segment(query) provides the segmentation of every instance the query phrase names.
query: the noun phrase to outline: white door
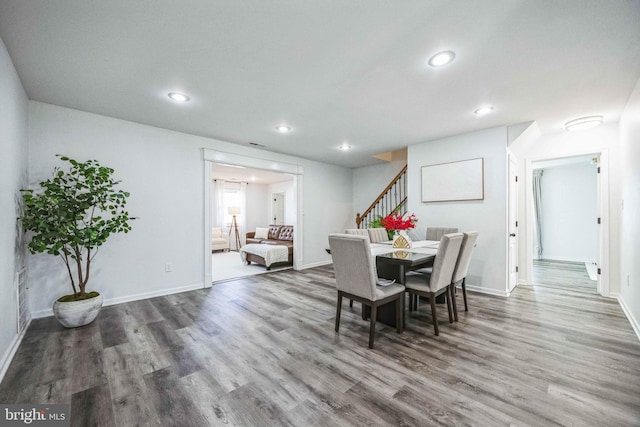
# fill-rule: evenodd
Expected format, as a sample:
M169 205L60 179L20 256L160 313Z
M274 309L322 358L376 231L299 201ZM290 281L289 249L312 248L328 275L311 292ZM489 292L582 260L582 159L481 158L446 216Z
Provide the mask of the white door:
M285 192L279 193L273 193L273 204L272 208L273 216L273 224L278 225L284 225L285 221Z
M517 161L513 155L509 154L509 170L508 199L508 227L507 229L509 234L508 239L508 287L507 291L510 292L514 289L518 281L518 229L517 216L518 198L518 179L517 174L518 170Z

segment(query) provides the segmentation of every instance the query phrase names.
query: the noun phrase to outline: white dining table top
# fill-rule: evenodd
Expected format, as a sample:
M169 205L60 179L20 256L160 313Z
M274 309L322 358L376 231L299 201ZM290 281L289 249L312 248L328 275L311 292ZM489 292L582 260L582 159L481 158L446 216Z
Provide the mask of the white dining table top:
M371 252L373 256L399 251L403 251L419 253L430 254L434 254L437 252L439 241L425 240L420 241L411 241L411 248L394 248L391 241L383 243L371 243Z

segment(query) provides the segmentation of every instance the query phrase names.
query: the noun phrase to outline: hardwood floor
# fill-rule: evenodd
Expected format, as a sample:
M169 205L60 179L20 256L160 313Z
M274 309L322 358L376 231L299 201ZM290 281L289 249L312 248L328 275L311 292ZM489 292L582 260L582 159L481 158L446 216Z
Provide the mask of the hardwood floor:
M217 284L212 288L103 308L96 322L83 328L65 330L52 317L33 321L0 387L0 403L70 403L73 425L163 425L186 426L221 425L259 426L428 425L533 425L627 426L640 424L640 343L616 301L594 295L544 287L517 287L509 299L469 292L469 312L459 312L459 323L448 324L446 310L440 310L441 336L434 336L428 308L408 314L405 332L399 335L393 328L378 325L374 350L367 349L368 323L361 319L360 308L343 305L340 335L333 332L336 294L330 266L300 271L282 271Z
M584 263L547 260L533 260L533 285L549 287L570 291L584 292L586 293L597 294L597 282L590 279Z

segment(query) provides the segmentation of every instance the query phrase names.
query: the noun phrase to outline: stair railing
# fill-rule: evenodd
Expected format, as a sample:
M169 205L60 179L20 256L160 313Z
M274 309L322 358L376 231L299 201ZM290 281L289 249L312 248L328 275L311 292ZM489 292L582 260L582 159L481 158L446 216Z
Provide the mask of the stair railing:
M407 167L406 164L403 168L367 209L362 214L356 213L356 222L357 228L370 228L371 223L394 212L406 213L407 192Z

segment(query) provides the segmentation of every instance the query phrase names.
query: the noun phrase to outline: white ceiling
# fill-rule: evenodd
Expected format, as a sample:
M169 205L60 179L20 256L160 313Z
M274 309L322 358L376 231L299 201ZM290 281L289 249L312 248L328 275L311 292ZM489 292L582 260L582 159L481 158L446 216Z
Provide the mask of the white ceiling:
M162 0L0 0L0 32L30 99L245 145L255 141L269 150L352 167L380 162L371 155L432 139L500 125L537 120L542 132L559 130L565 121L584 115L603 114L606 122L616 122L640 75L640 0L411 0L393 1L371 0L262 1ZM424 65L431 54L448 48L457 52L456 61L436 70ZM171 102L165 94L178 90L191 96L191 102L180 105ZM494 104L495 113L479 118L471 113L482 104ZM294 130L285 136L274 131L275 125L288 122ZM336 149L345 140L354 148L346 153Z

